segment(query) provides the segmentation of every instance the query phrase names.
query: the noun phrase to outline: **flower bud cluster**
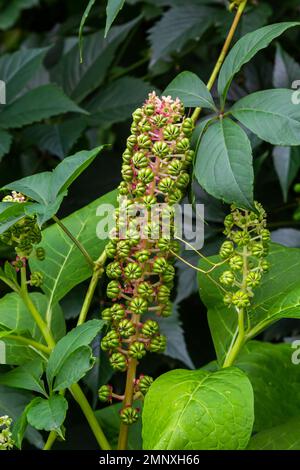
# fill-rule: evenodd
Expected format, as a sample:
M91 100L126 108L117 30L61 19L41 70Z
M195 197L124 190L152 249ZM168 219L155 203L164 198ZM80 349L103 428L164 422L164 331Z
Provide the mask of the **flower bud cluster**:
M230 214L226 216L224 223L225 227L224 233L228 239L222 243L219 254L228 263L228 267L222 274L219 279L220 283L225 287L227 292L224 296L224 303L229 306L232 305L238 308L249 307L254 294L253 291L259 284L263 275L270 268L267 259L270 237L270 233L266 226L266 214L261 204L255 201L255 211L243 210L232 206Z
M14 444L12 437L11 429L12 419L6 415L4 416L0 416L0 450L9 450L13 448Z
M150 311L162 317L171 316L171 306L170 297L175 275L173 252L177 252L179 247L172 237L174 233L174 225L169 236L164 235L163 226L164 217L173 220L174 205L181 200L189 181L189 167L193 159L194 153L190 148L190 139L193 129L193 121L189 118L184 118L184 108L179 99L174 100L169 97L159 98L153 91L141 108L136 109L133 114L133 121L123 156L122 174L123 180L119 187L120 200L119 207L116 211L116 227L106 248L107 255L111 260L106 269L108 279L107 296L113 303L102 311L102 318L110 323L110 331L103 337L101 345L103 350L108 351L111 366L117 371L125 372L132 360L139 361L144 357L147 351L158 353L163 352L166 346L166 337L160 333L158 322L145 316ZM125 406L121 413L121 419L128 424L135 421L136 414L132 407ZM151 382L151 377L137 380L135 386L143 395ZM101 399L111 400L111 391L102 388ZM157 205L162 209L162 217L153 217L154 209ZM142 225L137 214L136 207L141 208L145 217Z

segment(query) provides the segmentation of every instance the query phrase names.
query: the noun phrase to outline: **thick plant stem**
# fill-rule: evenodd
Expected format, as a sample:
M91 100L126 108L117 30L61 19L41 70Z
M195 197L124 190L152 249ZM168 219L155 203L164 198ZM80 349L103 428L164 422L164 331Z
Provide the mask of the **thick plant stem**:
M224 368L229 367L233 365L241 349L245 343L244 319L244 309L240 309L238 312L238 335L235 342L233 346L227 355L224 362L223 367Z
M51 332L48 327L46 323L41 316L39 312L32 301L28 293L27 287L26 272L26 268L24 265L21 269L21 284L20 295L35 321L46 341L48 346L52 349L55 345L55 342Z
M57 435L58 434L54 431L51 431L48 436L47 440L44 446L43 450L51 450L52 447L56 439Z
M72 241L77 247L81 252L91 267L94 267L94 262L93 260L82 244L76 239L68 229L61 221L58 217L54 215L52 218Z
M98 422L90 405L80 387L76 382L70 388L71 393L72 393L75 400L76 400L85 416L96 439L99 445L102 450L110 450L111 448Z
M84 323L90 307L96 287L98 283L99 279L102 275L104 271L104 265L106 261L107 256L105 250L103 252L96 262L94 264L94 269L92 277L89 285L88 290L83 303L77 324L80 325Z
M136 375L137 360L133 358L130 358L127 373L126 383L125 396L123 403L124 406L131 406L133 401L134 383ZM119 438L118 445L118 450L126 450L127 446L129 426L124 423L121 423L120 428Z
M234 20L230 29L223 47L215 66L207 84L208 91L209 89L210 91L217 77L228 51L234 35L247 3L247 0L244 0L239 6L235 16ZM196 122L201 112L201 107L196 107L192 115L193 122Z
M50 348L45 345L31 339L21 336L11 334L13 335L9 335L9 338L13 340L26 345L31 346L36 349L44 353L49 355L51 351L51 348Z

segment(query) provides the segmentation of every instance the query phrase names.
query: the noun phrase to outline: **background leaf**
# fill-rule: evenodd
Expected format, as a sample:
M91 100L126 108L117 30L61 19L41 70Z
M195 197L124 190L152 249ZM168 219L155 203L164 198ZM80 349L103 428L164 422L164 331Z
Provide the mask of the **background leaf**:
M297 175L300 167L300 147L282 147L276 146L273 150L273 159L274 167L278 177L283 195L284 202L286 202L288 197L288 192L292 183Z
M111 26L115 19L118 14L123 7L125 0L107 0L106 14L107 16L105 30L105 37L106 37L111 27Z
M35 359L4 374L0 374L0 384L15 388L25 389L26 390L35 391L42 394L45 394L44 384L41 380L41 377L44 371L44 365L43 360L39 359Z
M6 153L10 152L9 151L11 146L12 140L12 136L6 131L2 129L0 129L0 163L2 158Z
M185 107L202 107L211 109L216 111L216 107L210 93L203 81L195 74L190 72L185 71L180 73L167 87L164 92L165 96L171 95L173 99L179 98L183 103Z
M285 422L287 423L280 425L273 428L262 431L252 437L247 448L249 450L300 450L300 418L298 417Z
M63 396L59 395L52 395L49 399L37 398L34 401L34 402L27 412L27 419L30 424L37 429L49 431L54 430L59 432L60 427L64 421L66 414L68 406L68 402Z

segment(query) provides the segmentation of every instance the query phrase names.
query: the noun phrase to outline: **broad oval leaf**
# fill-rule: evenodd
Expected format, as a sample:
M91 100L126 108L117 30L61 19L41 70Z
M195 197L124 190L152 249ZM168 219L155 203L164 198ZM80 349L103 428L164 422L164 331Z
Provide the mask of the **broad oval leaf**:
M211 124L204 133L200 141L197 151L194 173L200 185L211 195L228 203L236 203L239 207L251 208L253 201L253 183L254 177L252 163L252 152L250 142L246 134L240 126L230 119L225 118Z
M67 357L63 363L56 376L54 383L53 390L57 391L65 389L69 387L73 384L78 382L93 366L95 362L95 358L92 356L92 352L90 347L86 346L81 346L71 353Z
M212 96L204 82L195 74L191 72L185 71L181 73L174 79L171 82L164 91L165 96L171 95L173 99L179 98L183 103L185 107L201 107L216 110L216 107L213 100Z
M300 145L300 106L293 102L293 90L283 89L276 89L274 90L267 90L261 91L248 95L237 102L230 110L231 114L237 119L246 127L263 140L275 145Z
M68 402L63 396L59 395L53 395L48 398L50 399L38 398L34 399L33 403L29 408L27 414L27 419L30 424L35 428L39 430L43 430L48 431L54 430L58 432L65 419L68 406Z
M223 103L226 99L227 93L235 74L238 73L242 66L248 62L254 57L256 53L265 48L269 45L271 41L280 35L289 28L292 27L299 26L300 22L283 22L265 26L247 34L236 43L227 56L220 71L218 82L218 91Z
M245 448L250 438L254 419L253 404L253 391L249 380L243 372L236 368L228 368L223 370L211 373L203 370L194 371L178 370L171 371L159 377L150 388L145 398L143 413L143 445L145 450L236 450Z

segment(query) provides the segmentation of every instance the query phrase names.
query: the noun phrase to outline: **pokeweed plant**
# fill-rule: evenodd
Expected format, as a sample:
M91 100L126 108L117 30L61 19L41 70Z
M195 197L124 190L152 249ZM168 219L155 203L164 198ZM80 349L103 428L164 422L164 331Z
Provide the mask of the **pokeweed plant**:
M270 325L282 318L299 318L299 288L298 273L300 251L271 243L266 213L261 204L253 200L253 170L251 144L245 128L263 140L277 146L300 146L300 112L290 89L265 90L247 95L230 107L226 98L233 78L254 55L289 28L299 26L297 22L279 23L263 27L242 37L228 53L231 41L247 4L246 0L229 2L236 14L222 51L207 85L195 74L184 71L174 79L160 97L153 91L135 112L123 156L122 181L117 191L111 192L63 220L56 215L70 185L94 160L103 147L81 152L63 160L53 171L30 176L6 185L0 207L1 241L13 249L15 259L0 269L0 278L12 291L0 299L1 359L8 369L0 375L0 385L9 388L28 390L27 401L18 417L3 416L0 420L0 445L1 449L20 448L29 425L39 431L50 432L43 449L50 450L57 438L64 440L69 436L64 424L71 396L78 403L101 449L127 449L131 430L142 423L143 449L227 449L296 448L299 444L299 391L297 385L299 371L292 361L289 346L250 341ZM174 259L181 259L174 220L174 205L181 201L195 178L210 195L232 205L224 221L224 241L217 256L206 258L201 252L199 266L190 266L198 272L200 295L208 310L208 318L218 360L198 370L172 370L154 380L148 375L138 374L137 367L147 352L159 353L165 349L168 338L160 332L159 320L172 314L171 298L175 275ZM108 356L111 369L126 373L124 392L115 389L103 379L98 394L99 400L110 404L96 414L78 382L96 367L91 342L100 336L102 349ZM70 290L86 279L91 279L75 328L67 332L60 302ZM96 208L107 203L115 205L115 226L108 241L96 238ZM87 321L98 282L105 272L107 280L105 309ZM115 433L111 443L107 437L111 431L101 412L114 407L119 410L117 445ZM162 204L164 215L170 222L170 236L165 236L163 222L152 215L155 204ZM109 1L107 31L124 2ZM219 101L214 100L210 91L218 76ZM280 371L280 382L271 388L274 367ZM140 212L143 208L149 216L147 223L140 227ZM198 122L202 107L209 110L209 116ZM89 2L84 21L94 2ZM120 405L110 405L113 400L121 401ZM282 395L291 399L282 404ZM139 447L136 437L132 447ZM191 115L187 108L195 108Z

